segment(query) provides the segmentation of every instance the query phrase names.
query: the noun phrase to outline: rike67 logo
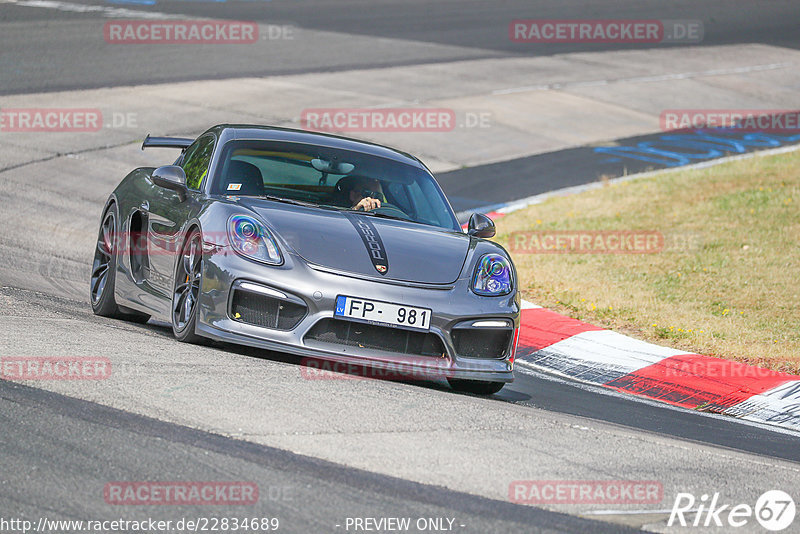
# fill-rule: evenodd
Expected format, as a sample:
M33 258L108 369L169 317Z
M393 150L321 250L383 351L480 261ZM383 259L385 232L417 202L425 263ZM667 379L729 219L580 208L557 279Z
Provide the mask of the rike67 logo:
M668 522L668 526L699 527L724 527L728 529L749 526L748 531L754 527L753 519L765 529L774 532L785 530L793 523L796 513L796 505L791 496L782 490L769 490L762 494L752 507L748 504L724 504L720 502L719 493L714 493L710 499L708 494L704 494L698 499L690 493L678 493L675 500ZM693 521L685 517L694 515Z

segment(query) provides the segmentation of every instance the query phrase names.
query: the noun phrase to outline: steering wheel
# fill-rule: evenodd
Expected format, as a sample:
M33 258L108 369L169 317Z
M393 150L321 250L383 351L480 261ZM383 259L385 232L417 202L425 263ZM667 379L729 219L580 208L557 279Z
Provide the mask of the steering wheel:
M372 212L379 213L390 216L394 217L398 217L403 219L413 221L413 219L402 210L394 205L387 203L383 203L381 207L371 210Z

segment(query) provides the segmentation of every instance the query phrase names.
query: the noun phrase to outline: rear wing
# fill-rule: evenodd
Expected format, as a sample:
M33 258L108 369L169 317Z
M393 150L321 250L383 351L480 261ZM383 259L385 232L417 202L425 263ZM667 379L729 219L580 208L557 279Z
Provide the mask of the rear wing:
M144 140L142 146L142 151L146 148L180 148L182 151L189 147L194 141L194 139L165 137L152 137L148 134Z

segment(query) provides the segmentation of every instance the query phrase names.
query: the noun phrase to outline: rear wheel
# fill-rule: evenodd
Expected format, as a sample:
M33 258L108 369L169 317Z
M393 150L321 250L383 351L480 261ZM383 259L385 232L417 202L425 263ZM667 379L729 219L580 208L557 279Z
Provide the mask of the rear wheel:
M200 343L204 339L195 333L197 318L199 297L202 280L203 259L202 254L202 241L200 232L194 229L188 237L183 246L176 270L172 302L172 324L174 336L180 341L191 343Z
M482 381L461 379L452 379L448 378L448 382L453 390L460 392L469 393L480 395L491 395L498 392L504 387L505 383L499 382Z
M117 305L114 295L117 260L117 253L118 219L116 205L112 204L104 214L98 235L90 279L90 297L93 313L100 316L117 318L142 323L147 322L151 316L133 310L123 309Z

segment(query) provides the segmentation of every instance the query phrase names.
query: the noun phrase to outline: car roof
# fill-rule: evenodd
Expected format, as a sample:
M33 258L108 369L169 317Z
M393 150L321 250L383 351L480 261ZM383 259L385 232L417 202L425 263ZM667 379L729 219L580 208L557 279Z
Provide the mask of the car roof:
M349 150L382 157L428 170L420 160L410 154L388 147L373 143L330 134L287 128L271 126L238 124L221 124L211 128L205 133L214 132L222 144L232 140L259 140L278 141L298 143Z

